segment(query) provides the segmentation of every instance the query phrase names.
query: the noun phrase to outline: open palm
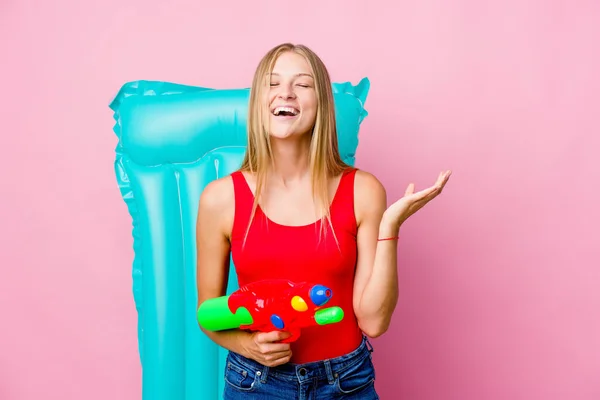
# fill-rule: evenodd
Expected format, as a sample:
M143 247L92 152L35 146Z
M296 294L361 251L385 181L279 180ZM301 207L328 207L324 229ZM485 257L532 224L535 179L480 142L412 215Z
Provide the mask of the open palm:
M399 226L415 213L440 194L444 188L452 172L448 170L440 173L434 185L418 192L414 192L414 184L410 183L405 192L404 196L391 205L385 212L385 219L394 224Z

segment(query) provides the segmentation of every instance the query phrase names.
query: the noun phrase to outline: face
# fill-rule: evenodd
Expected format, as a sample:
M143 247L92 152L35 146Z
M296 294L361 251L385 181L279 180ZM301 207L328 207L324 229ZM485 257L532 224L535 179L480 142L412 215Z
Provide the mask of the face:
M307 134L312 131L315 122L317 110L317 99L312 69L304 57L294 52L287 52L280 55L275 64L271 76L270 85L265 92L265 99L268 105L269 119L269 131L271 136L280 139Z

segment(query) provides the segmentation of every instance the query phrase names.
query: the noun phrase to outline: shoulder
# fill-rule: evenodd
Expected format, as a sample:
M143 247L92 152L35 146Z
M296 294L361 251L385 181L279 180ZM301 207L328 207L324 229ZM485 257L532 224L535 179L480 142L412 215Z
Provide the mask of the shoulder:
M384 187L380 180L371 173L358 169L355 171L354 189L356 201L363 202L370 202L375 201L377 202L386 201L386 192Z
M358 169L355 171L354 187L355 209L357 217L359 223L366 218L375 214L382 214L385 210L387 206L387 196L386 191L383 185L377 177L371 173Z
M200 206L215 210L224 206L229 203L233 203L234 199L234 189L232 176L230 175L214 180L207 184L200 196Z
M375 192L379 195L385 195L385 188L376 176L371 173L360 169L356 169L355 176L355 191L361 192L363 190L368 193Z
M235 201L233 179L231 175L214 180L207 184L200 196L199 203L199 216L204 216L215 222L224 224L221 226L227 230L230 225L233 218L235 206Z

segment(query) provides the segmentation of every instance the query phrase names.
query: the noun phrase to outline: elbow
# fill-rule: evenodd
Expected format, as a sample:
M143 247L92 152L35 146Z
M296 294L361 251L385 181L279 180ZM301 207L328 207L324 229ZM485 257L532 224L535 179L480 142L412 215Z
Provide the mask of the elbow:
M201 331L206 334L208 333L206 328L204 327L204 323L206 318L206 314L200 311L202 311L202 305L203 305L205 301L210 300L213 296L207 295L199 291L198 294L198 300L195 314L196 318L196 321Z
M389 328L390 322L389 320L381 320L377 321L368 321L363 322L359 321L359 326L361 330L364 334L370 338L377 338L381 336L386 333Z
M359 327L365 335L371 338L376 338L381 336L387 332L390 326L392 317L395 307L395 301L392 306L375 308L367 310L357 307L355 313Z

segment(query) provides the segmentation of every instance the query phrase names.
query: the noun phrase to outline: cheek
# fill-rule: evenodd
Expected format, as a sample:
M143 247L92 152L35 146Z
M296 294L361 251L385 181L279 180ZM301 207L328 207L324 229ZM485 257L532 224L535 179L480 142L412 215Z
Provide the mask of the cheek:
M314 100L310 102L310 106L309 107L310 113L312 116L316 116L318 108L318 103L316 99L316 97Z
M262 101L262 111L264 116L267 117L271 116L271 112L270 112L272 101L273 103L274 97L272 96L267 94L263 96Z
M312 112L316 112L317 106L317 99L315 95L307 95L307 96L303 98L303 108L308 111Z

